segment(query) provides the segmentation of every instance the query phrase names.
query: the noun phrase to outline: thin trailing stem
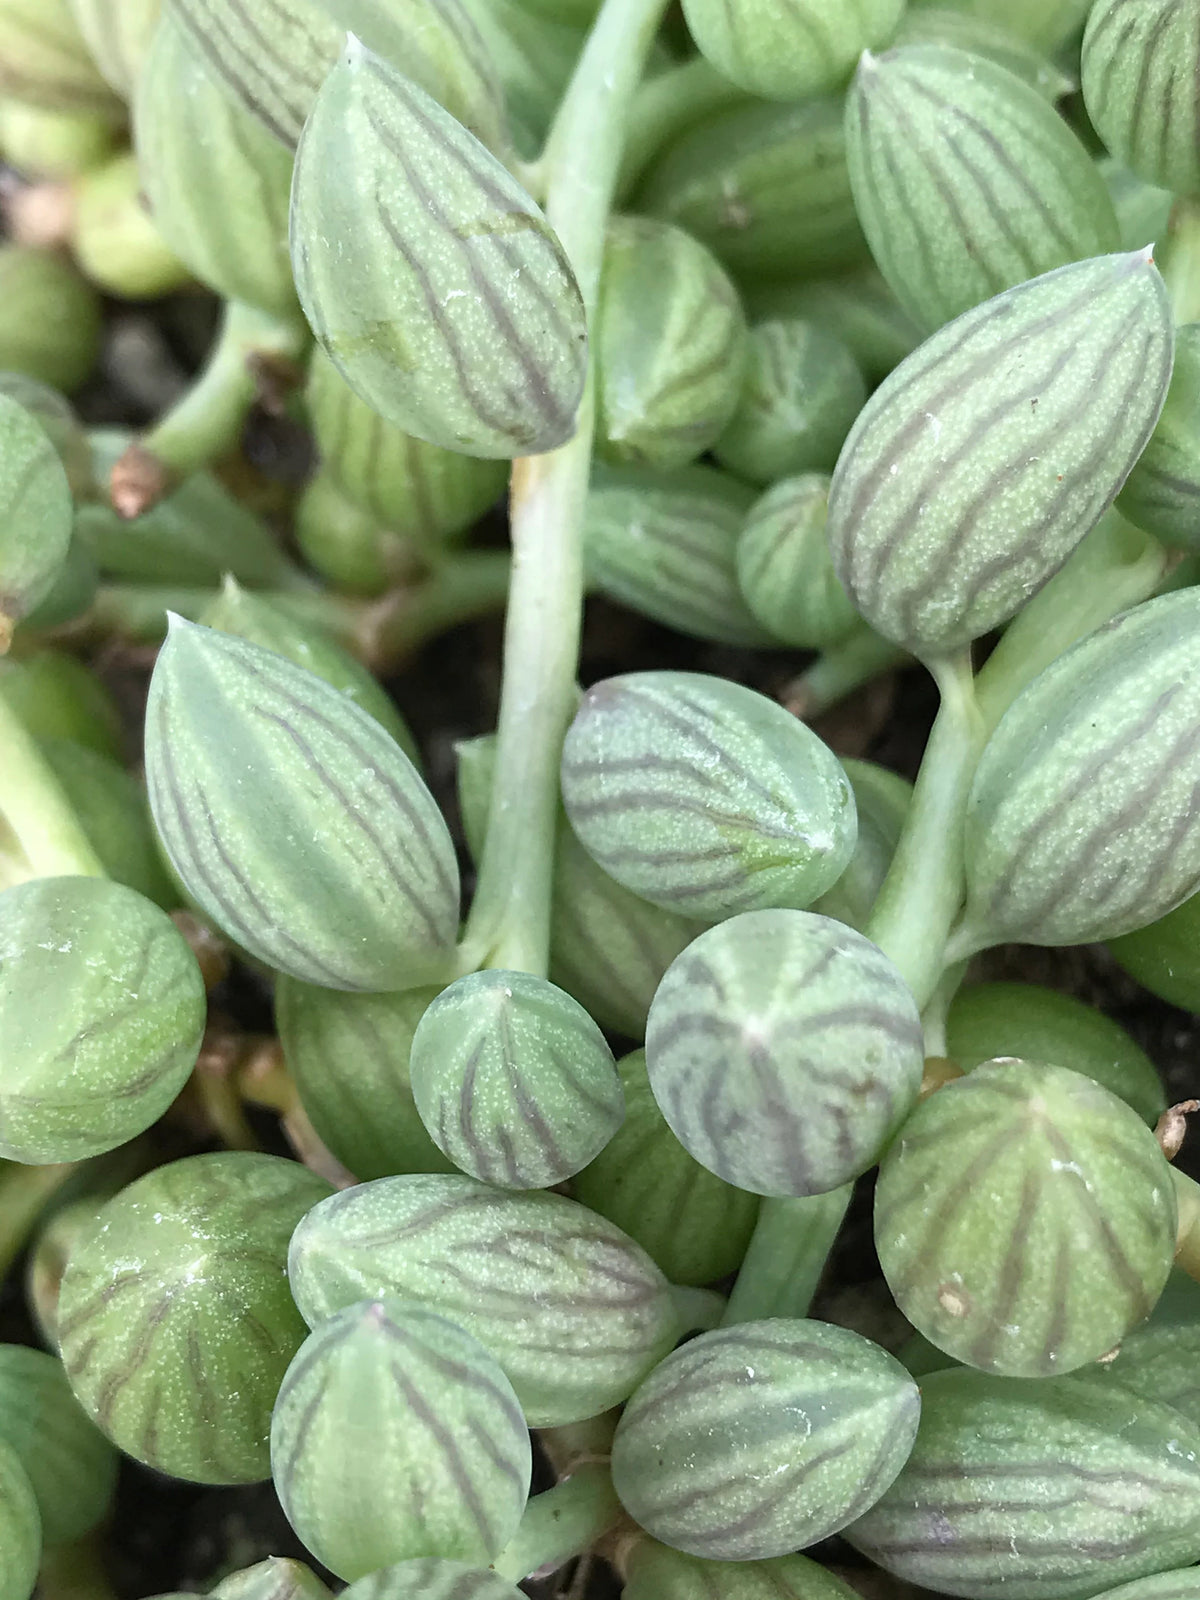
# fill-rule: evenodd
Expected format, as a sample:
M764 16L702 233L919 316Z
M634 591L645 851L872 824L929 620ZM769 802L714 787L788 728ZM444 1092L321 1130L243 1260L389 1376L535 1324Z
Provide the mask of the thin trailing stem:
M806 1317L834 1242L841 1227L853 1192L852 1182L826 1194L795 1198L768 1198L763 1201L756 1227L722 1320L726 1326L773 1317Z
M811 665L785 686L779 697L787 709L800 718L810 720L830 709L860 688L895 668L911 661L906 652L863 625L854 629L845 639L823 651Z
M497 1573L516 1582L544 1569L551 1570L589 1549L622 1519L623 1512L612 1485L608 1463L592 1462L581 1465L553 1488L531 1498L513 1540L492 1564Z

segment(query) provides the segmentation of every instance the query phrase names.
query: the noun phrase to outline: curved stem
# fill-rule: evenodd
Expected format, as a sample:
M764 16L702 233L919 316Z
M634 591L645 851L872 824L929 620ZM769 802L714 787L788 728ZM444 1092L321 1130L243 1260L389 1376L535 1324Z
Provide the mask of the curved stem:
M9 884L31 878L64 875L104 876L104 870L54 774L44 762L36 742L13 711L4 695L0 692L0 873Z
M492 801L477 890L464 937L463 962L545 974L548 965L550 897L562 742L575 707L575 684L584 582L582 528L593 441L594 413L590 373L573 438L559 450L514 462L510 500L512 574L504 644L504 666ZM546 146L546 214L571 260L589 317L595 306L607 224L630 104L666 0L605 0L558 112Z
M428 576L414 584L399 588L365 607L356 632L355 650L373 670L382 674L392 670L431 639L450 628L503 608L509 589L511 562L507 553L496 551L466 551L452 555L436 566Z
M969 962L964 961L947 965L934 993L923 1010L921 1018L924 1033L926 1057L945 1057L947 1052L946 1031L947 1017L952 1002L967 974Z
M722 1325L727 1303L725 1296L714 1290L685 1286L671 1285L671 1294L682 1329L689 1333L709 1331Z
M651 77L640 86L630 108L626 140L616 194L622 199L630 194L649 165L664 147L708 114L749 100L747 93L722 76L700 55Z
M786 708L802 720L810 720L830 709L858 689L896 667L912 661L910 657L897 646L882 638L864 625L856 629L843 640L822 652L813 663L787 685L777 696Z
M852 1182L828 1193L809 1197L764 1199L752 1238L722 1319L725 1326L773 1317L803 1318L807 1316L830 1252L843 1221L853 1192Z
M581 1465L569 1477L529 1501L515 1536L492 1564L497 1573L516 1582L544 1569L551 1570L587 1550L621 1520L623 1511L615 1493L607 1463L593 1462Z

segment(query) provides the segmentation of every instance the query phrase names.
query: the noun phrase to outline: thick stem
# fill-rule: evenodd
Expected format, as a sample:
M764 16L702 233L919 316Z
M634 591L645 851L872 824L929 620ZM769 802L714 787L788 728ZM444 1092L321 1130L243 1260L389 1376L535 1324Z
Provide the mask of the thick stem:
M497 1573L516 1582L544 1570L553 1570L588 1549L618 1523L623 1514L606 1463L592 1462L580 1466L572 1475L529 1501L515 1536L492 1564Z
M911 660L904 651L864 626L854 630L848 637L822 652L812 664L788 684L780 693L779 699L793 714L805 720L810 720L835 706L855 691L891 670Z
M943 1057L947 1054L946 1026L949 1009L956 994L967 974L969 963L964 961L946 967L934 993L923 1010L921 1017L925 1039L926 1057Z
M764 1199L752 1238L722 1319L725 1326L775 1317L805 1318L853 1194L852 1182L828 1193L809 1197Z
M1200 200L1185 196L1176 199L1170 215L1167 240L1161 242L1160 257L1162 275L1168 291L1176 323L1180 326L1200 320Z
M593 441L594 413L590 376L572 440L556 451L514 462L510 502L512 572L504 643L504 668L491 807L478 884L464 943L464 961L545 975L549 951L549 916L561 746L577 701L575 684L584 582L582 528ZM589 318L595 306L606 230L630 105L666 0L605 0L557 115L546 147L547 215L573 265Z
M0 852L6 859L5 881L64 875L104 876L104 870L56 778L44 762L35 740L16 716L4 695L0 692Z
M749 101L747 93L716 72L703 57L699 56L661 72L641 85L632 102L617 191L621 199L629 195L658 153L693 125L715 111Z

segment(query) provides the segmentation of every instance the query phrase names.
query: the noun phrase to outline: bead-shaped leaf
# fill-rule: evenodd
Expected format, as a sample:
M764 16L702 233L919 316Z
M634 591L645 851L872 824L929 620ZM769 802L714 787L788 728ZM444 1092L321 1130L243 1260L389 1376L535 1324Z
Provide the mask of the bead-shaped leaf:
M633 1052L618 1063L625 1099L625 1120L603 1151L573 1179L572 1193L578 1201L613 1222L645 1249L674 1284L708 1285L739 1268L759 1213L758 1198L723 1181L697 1162L683 1147L666 1122L651 1089L643 1051Z
M1171 544L1191 551L1200 550L1200 323L1192 323L1177 329L1175 363L1167 398L1155 429L1119 496L1119 508L1135 525Z
M598 1027L578 1002L544 978L516 971L488 970L460 977L431 1002L418 1023L412 1042L410 1073L414 1102L433 1141L460 1169L479 1179L506 1188L537 1189L564 1182L603 1149L624 1118L623 1096L612 1053Z
M489 1353L467 1333L442 1317L399 1299L356 1302L322 1324L302 1345L283 1379L271 1426L272 1476L286 1515L307 1548L340 1577L353 1580L408 1557L431 1554L487 1564L515 1534L528 1494L531 1470L530 1438L512 1386Z
M171 862L194 898L233 938L283 973L328 987L379 991L418 986L441 969L457 933L458 883L452 844L442 816L409 760L377 722L327 683L269 651L246 641L176 620L155 666L147 714L146 777L157 828Z
M73 497L80 500L92 490L92 465L88 437L70 402L54 388L19 371L1 371L0 376L0 393L18 403L40 423L62 461Z
M862 52L887 43L901 17L904 0L794 0L766 4L753 0L684 0L684 14L699 49L723 75L754 95L785 100L798 99L842 86Z
M69 0L70 9L94 63L110 86L125 100L130 99L142 68L161 9L162 0Z
M1089 13L1082 54L1081 86L1089 117L1109 151L1148 182L1184 194L1200 193L1200 113L1189 85L1200 63L1200 7L1195 0L1098 0Z
M1058 569L1111 503L1150 436L1165 397L1171 373L1173 333L1165 290L1147 250L1074 263L995 296L935 333L874 392L847 439L831 486L827 527L835 568L859 612L880 634L925 657L952 652L1006 620Z
M1154 1401L1168 1404L1182 1413L1193 1428L1200 1429L1200 1384L1196 1383L1200 1364L1200 1285L1180 1270L1174 1270L1150 1318L1127 1333L1115 1355L1081 1374L1100 1387L1114 1384Z
M743 596L754 615L773 636L790 645L820 650L843 639L860 621L834 570L826 537L829 478L819 473L805 473L778 481L754 503L737 538L737 577Z
M986 0L982 9L970 10L963 1L942 5L922 2L906 11L892 39L893 48L918 44L948 46L984 58L1006 69L1031 87L1053 105L1077 88L1076 80L1053 59L1053 54L1005 26L1009 15L993 6L993 15L988 16ZM1131 242L1136 245L1145 235Z
M465 1328L491 1351L511 1380L531 1426L557 1426L596 1415L622 1402L673 1345L680 1331L666 1279L642 1249L608 1221L558 1194L502 1192L461 1176L412 1175L361 1185L314 1209L295 1232L288 1272L298 1305L313 1326L362 1297L392 1295L421 1304Z
M683 230L649 217L615 217L609 223L593 338L597 373L597 448L608 460L664 469L681 466L705 452L724 430L738 404L746 350L745 321L736 289L710 251Z
M633 1395L618 1425L612 1456L613 1484L634 1521L662 1543L709 1560L762 1560L783 1555L835 1533L877 1500L902 1468L916 1433L921 1401L916 1385L893 1357L850 1330L811 1320L771 1319L701 1334L667 1358Z
M709 1600L853 1600L854 1591L840 1578L802 1555L785 1556L766 1562L719 1563L699 1560L643 1538L634 1545L627 1564L624 1600L694 1600L701 1593Z
M226 1577L210 1591L210 1600L327 1600L331 1592L303 1563L285 1558L272 1557L251 1567Z
M1172 911L1144 927L1110 942L1108 948L1121 967L1146 988L1171 1004L1189 1010L1200 1010L1200 935L1200 895L1193 894Z
M622 605L689 636L739 646L765 646L775 641L749 610L736 582L736 551L739 532L754 497L738 479L698 463L666 473L639 468L595 468L589 488L584 525L586 570L591 586Z
M0 1548L3 1552L3 1562L0 1566L0 1600L31 1600L41 1564L42 1540L37 1501L31 1484L15 1452L7 1445L0 1443Z
M17 658L9 657L0 660L0 691L12 711L35 738L71 740L115 761L120 757L121 716L115 701L98 677L76 657L50 648L42 648Z
M735 414L714 448L716 457L727 469L761 486L798 473L830 470L866 398L866 385L852 356L834 335L818 325L798 320L773 320L755 326L751 332L745 377Z
M561 790L569 819L582 844L605 871L635 893L667 909L710 920L761 907L808 905L836 881L852 855L856 833L853 799L848 781L832 753L812 732L772 701L733 682L694 673L631 673L599 683L588 691L564 742Z
M1044 97L1003 67L965 51L934 44L907 46L860 63L847 103L847 151L855 203L874 258L901 303L919 325L930 331L1001 291L1071 262L1118 248L1117 220L1102 176L1084 146Z
M968 898L964 938L979 945L1013 940L1048 945L1084 943L1128 932L1160 917L1200 886L1200 823L1193 800L1200 773L1199 593L1191 588L1140 605L1076 645L1037 677L1010 707L984 751L971 792L967 820Z
M4 96L52 112L99 115L116 121L120 117L120 104L100 74L74 18L70 0L5 0L0 48L0 91Z
M36 417L8 395L0 395L0 649L6 648L14 625L35 609L50 592L66 558L71 535L71 493L64 467L51 439Z
M431 1558L425 1558L395 1564L359 1579L342 1592L353 1600L521 1600L521 1593L493 1570L467 1566L462 1563Z
M586 330L581 295L561 245L536 205L489 151L422 90L352 39L322 87L297 150L291 213L292 263L301 303L320 343L358 396L392 424L431 443L481 456L508 458L552 449L571 436L586 371Z
M0 1344L0 1441L15 1452L30 1481L38 1506L44 1544L52 1546L82 1538L107 1514L116 1484L117 1453L79 1407L59 1359L24 1345ZM7 1557L7 1546L0 1540L0 1551Z
M972 1600L984 1600L1000 1591L1016 1600L1077 1600L1129 1579L1195 1560L1200 1553L1200 1434L1174 1409L1113 1388L1103 1393L1084 1378L1011 1379L957 1369L933 1373L922 1380L922 1417L912 1454L889 1490L844 1536L884 1570L907 1581Z
M865 933L873 906L890 867L912 800L912 785L889 770L871 762L848 759L842 763L854 791L858 821L858 836L851 862L833 887L815 903L813 910Z
M668 970L650 1008L645 1052L651 1085L670 1127L693 1157L728 1182L757 1194L802 1196L829 1192L869 1168L915 1103L923 1070L923 1042L916 1003L893 964L862 935L827 917L799 911L777 910L743 914L701 934Z
M1003 1061L986 1064L934 1094L915 1111L881 1164L875 1204L876 1242L885 1276L901 1309L918 1330L948 1354L983 1370L1020 1378L1067 1373L1106 1354L1152 1309L1172 1266L1177 1218L1170 1169L1154 1136L1133 1110L1092 1080L1068 1069L1029 1062Z
M269 1472L268 1436L271 1411L285 1369L304 1338L305 1327L289 1293L285 1269L288 1241L301 1216L331 1191L328 1184L295 1162L256 1153L227 1152L190 1157L156 1169L111 1199L73 1250L62 1284L57 1323L64 1366L83 1408L121 1449L162 1472L203 1483L239 1483L263 1480Z
M1092 0L950 0L953 4L975 16L983 16L1002 26L1019 39L1050 53L1081 28ZM926 0L917 0L922 6Z
M0 1069L0 1155L27 1163L54 1163L81 1159L117 1147L150 1126L170 1105L189 1076L198 1054L206 1018L205 988L194 955L168 915L135 891L102 878L80 877L37 878L8 889L0 898L0 1027L6 1044Z
M874 265L864 265L828 278L766 282L746 287L746 308L755 321L797 319L823 326L846 346L873 387L921 343L922 333L903 310Z
M0 367L17 370L70 394L90 376L99 353L102 325L99 295L66 256L36 246L0 245Z

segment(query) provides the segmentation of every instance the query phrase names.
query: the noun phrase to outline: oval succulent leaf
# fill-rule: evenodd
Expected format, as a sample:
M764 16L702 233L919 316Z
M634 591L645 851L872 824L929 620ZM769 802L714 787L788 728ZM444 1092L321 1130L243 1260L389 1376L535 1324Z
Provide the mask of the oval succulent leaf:
M851 786L831 752L809 729L765 697L732 682L698 674L657 672L628 674L596 684L587 693L566 737L561 768L563 800L573 829L598 864L625 887L660 906L698 918L715 919L766 906L809 904L837 880L853 852L856 830Z
M1006 620L1059 568L1112 501L1151 434L1171 376L1173 331L1167 295L1147 250L1075 263L1003 292L940 329L903 362L871 397L846 441L832 482L827 527L836 572L862 615L883 636L924 657L949 654Z
M342 1593L351 1600L521 1600L521 1593L493 1570L467 1566L459 1562L426 1558L398 1563L357 1580Z
M77 25L69 0L5 0L0 38L0 95L52 112L102 116L115 122L120 119L120 104L100 74Z
M731 1184L757 1194L801 1196L831 1192L867 1169L914 1105L923 1073L923 1040L916 1003L893 964L866 938L830 918L800 911L770 910L740 915L700 935L668 969L649 1012L645 1053L652 1090L671 1128L695 1160Z
M1150 1400L1170 1405L1184 1415L1195 1430L1200 1427L1200 1285L1181 1271L1174 1270L1150 1318L1127 1334L1114 1356L1082 1374L1099 1386L1114 1384Z
M58 1358L22 1345L0 1345L0 1441L16 1453L37 1499L44 1543L49 1547L82 1538L107 1515L117 1480L117 1453L80 1408ZM0 1539L0 1551L7 1560L8 1546Z
M1149 441L1130 474L1118 500L1118 509L1136 525L1170 544L1193 552L1200 551L1200 322L1177 328L1175 364L1166 402Z
M146 768L151 805L164 848L190 893L221 927L252 953L293 977L338 989L389 990L427 983L443 966L457 934L458 880L452 842L436 805L407 757L376 721L322 680L256 644L175 620L155 666L147 714Z
M958 1369L933 1373L922 1379L922 1417L912 1454L889 1490L844 1536L884 1570L909 1582L972 1600L986 1600L1000 1592L1015 1600L1076 1600L1117 1584L1200 1556L1200 1436L1174 1409L1113 1388L1102 1392L1079 1376L1045 1380L1002 1378Z
M41 1562L42 1540L37 1501L31 1484L15 1452L8 1446L0 1443L0 1545L4 1558L0 1573L0 1600L32 1600Z
M272 1474L284 1511L308 1549L338 1576L352 1581L408 1557L431 1554L485 1563L497 1556L515 1532L526 1503L532 1470L529 1434L512 1386L489 1354L469 1334L442 1317L399 1299L356 1302L326 1321L301 1345L282 1382L271 1426Z
M1140 605L1080 642L1039 675L1009 708L984 751L971 792L966 823L968 896L963 939L981 945L1012 940L1045 945L1079 944L1123 934L1163 915L1200 886L1200 825L1194 798L1200 775L1200 593L1190 588Z
M562 246L534 202L489 152L429 96L352 39L322 87L297 151L291 215L292 263L302 307L319 341L353 390L385 420L434 444L480 456L507 458L550 450L570 438L583 388L588 346L582 299Z
M948 46L984 58L1008 70L1053 105L1077 88L1076 79L1053 58L1052 50L1043 49L1007 26L1011 7L1001 12L993 5L988 15L988 0L983 0L982 10L969 10L961 3L922 3L907 9L893 38L893 48L912 45ZM1131 242L1131 246L1138 244L1144 235Z
M1200 948L1200 895L1193 894L1165 916L1131 933L1109 942L1108 949L1122 968L1153 994L1185 1010L1200 1011L1200 965L1197 961L1197 952Z
M1042 95L1001 66L973 54L943 45L912 45L861 61L847 103L847 153L856 206L875 260L903 307L929 332L999 292L1068 263L1118 249L1118 223L1103 178L1082 143Z
M819 473L805 473L778 481L753 504L738 537L736 557L738 581L743 595L754 616L776 638L792 646L820 649L836 643L856 627L860 620L833 568L826 535L829 478Z
M97 293L67 256L33 246L0 245L0 302L4 312L0 324L0 367L17 369L70 394L90 376L99 354L102 331L101 305Z
M34 415L9 396L0 394L0 650L5 649L13 627L49 594L66 559L71 536L72 513L71 492L66 473L50 437Z
M1200 7L1195 0L1096 0L1089 14L1082 52L1081 84L1088 115L1108 150L1145 180L1181 194L1200 193L1200 111L1191 87L1200 64Z
M893 1357L850 1330L810 1320L769 1319L700 1335L667 1358L630 1398L617 1429L612 1452L613 1483L628 1513L654 1538L685 1553L711 1560L754 1561L783 1555L835 1533L877 1500L902 1468L916 1433L921 1401L916 1385Z
M785 100L797 99L840 87L863 51L887 43L900 19L905 0L775 0L767 4L745 0L684 0L684 14L699 49L723 75L754 95Z
M71 11L93 61L109 85L125 100L129 100L140 75L161 10L162 0L69 0Z
M328 1184L295 1162L256 1153L228 1152L191 1157L155 1169L111 1199L72 1250L59 1298L57 1328L68 1378L85 1410L120 1449L158 1470L192 1481L227 1484L260 1481L269 1473L268 1435L271 1411L285 1368L304 1338L305 1327L289 1293L285 1269L288 1241L301 1216L331 1191Z
M836 277L761 283L746 286L747 310L755 321L797 319L823 326L846 346L872 387L889 374L921 342L922 334L902 308L876 268L870 264L840 273Z
M1097 1600L1197 1600L1200 1595L1200 1573L1194 1567L1155 1574L1104 1592Z
M666 1279L642 1249L612 1224L572 1201L552 1193L499 1191L461 1176L418 1175L382 1179L353 1189L314 1209L295 1232L288 1272L299 1307L313 1326L362 1297L392 1295L421 1304L461 1325L493 1353L514 1385L531 1426L558 1426L596 1415L622 1402L673 1345L680 1331Z
M579 1003L545 979L520 971L486 970L461 977L430 1003L413 1035L410 1074L415 1105L436 1145L462 1170L493 1185L519 1189L545 1188L566 1180L602 1150L621 1123L624 1113L623 1096L612 1053L598 1027Z
M1067 1069L1035 1063L1002 1061L986 1064L932 1096L915 1111L881 1164L875 1202L876 1243L885 1276L900 1308L918 1330L949 1355L987 1371L1021 1378L1067 1373L1106 1354L1151 1311L1167 1279L1174 1254L1177 1218L1170 1169L1153 1134L1130 1108L1093 1081Z
M700 1594L707 1600L852 1600L855 1592L836 1575L801 1555L786 1556L766 1562L718 1563L698 1560L644 1538L632 1546L627 1565L627 1580L622 1600L696 1600Z
M303 1563L285 1558L272 1557L222 1580L209 1593L209 1600L329 1600L330 1591Z

